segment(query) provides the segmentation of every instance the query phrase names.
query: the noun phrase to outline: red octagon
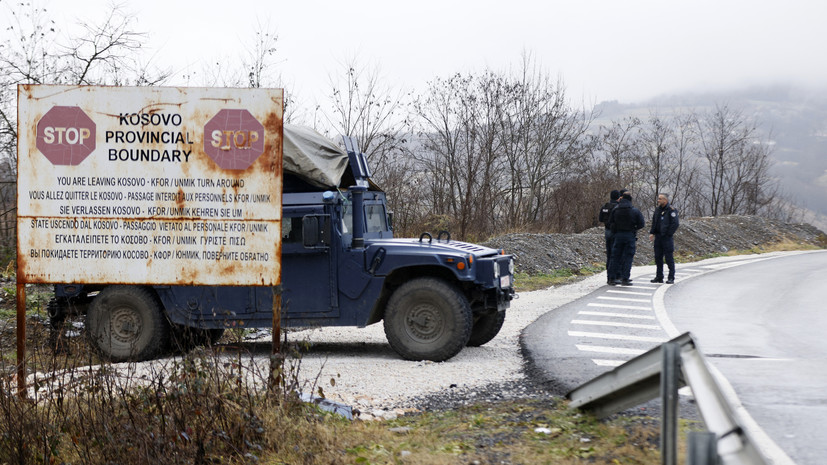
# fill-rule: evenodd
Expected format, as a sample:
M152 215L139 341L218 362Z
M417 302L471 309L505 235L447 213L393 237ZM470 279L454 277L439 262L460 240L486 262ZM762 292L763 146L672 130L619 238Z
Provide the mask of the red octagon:
M244 170L251 166L260 155L264 153L265 134L263 125L248 111L244 109L223 109L207 122L204 128L204 152L223 169L234 170Z
M96 142L96 125L83 111L79 106L54 106L37 122L36 148L54 165L78 165L84 160L95 150Z

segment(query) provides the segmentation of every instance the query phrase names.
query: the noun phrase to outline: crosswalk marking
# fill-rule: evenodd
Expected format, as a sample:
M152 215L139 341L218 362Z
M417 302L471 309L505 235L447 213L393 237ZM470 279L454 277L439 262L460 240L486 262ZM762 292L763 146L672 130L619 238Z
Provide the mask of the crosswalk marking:
M628 323L606 321L588 320L573 320L572 323L575 324L587 325L621 327L627 328L646 329L657 330L661 329L659 325L651 325Z
M622 348L603 346L580 345L576 345L576 348L581 351L588 352L601 353L621 355L630 355L635 356L643 354L645 351L641 349Z
M651 296L654 294L651 292L637 292L633 291L615 290L608 290L607 293L623 294L630 295Z
M650 301L650 299L636 299L632 298L616 297L598 296L597 299L608 300L617 301L638 302L640 302L645 303Z
M643 315L623 313L604 312L590 311L581 311L577 313L582 315L611 317L637 319L653 320L657 319L653 316L649 315Z
M614 360L596 359L592 359L593 363L594 363L599 366L614 367L620 366L621 365L627 361L623 360Z
M638 306L628 305L610 304L596 303L589 303L586 305L590 307L611 308L623 309L640 310L652 310L651 307Z
M649 342L662 343L667 341L668 339L661 337L638 336L603 333L597 333L577 331L568 331L568 335L572 337L577 337L594 338L605 339L620 340L640 342Z

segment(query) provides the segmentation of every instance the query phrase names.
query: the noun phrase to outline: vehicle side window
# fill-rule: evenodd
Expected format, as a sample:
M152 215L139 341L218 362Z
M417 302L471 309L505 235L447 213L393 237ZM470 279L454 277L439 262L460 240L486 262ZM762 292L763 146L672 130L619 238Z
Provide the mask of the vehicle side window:
M281 237L283 243L302 243L302 217L284 217L282 220L282 233Z
M342 233L347 234L352 233L352 207L350 203L345 203L342 207L342 220L341 218L342 226Z
M384 205L378 204L365 204L365 215L367 226L366 232L383 232L388 230Z

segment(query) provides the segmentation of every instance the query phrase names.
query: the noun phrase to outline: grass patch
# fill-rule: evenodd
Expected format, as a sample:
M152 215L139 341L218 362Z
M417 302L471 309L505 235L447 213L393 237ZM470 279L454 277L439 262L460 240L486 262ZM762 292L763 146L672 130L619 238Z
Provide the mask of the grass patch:
M619 418L604 422L567 408L566 403L558 400L523 400L489 404L479 404L448 411L417 414L384 423L355 424L353 430L342 438L352 442L346 450L353 463L458 464L478 463L483 464L505 463L542 464L621 463L653 464L661 462L657 446L660 430L637 419Z
M821 249L827 248L827 241L824 246L819 246L812 244L793 241L788 239L760 245L747 249L732 249L725 252L711 253L700 256L691 254L686 251L676 251L674 260L678 263L690 263L712 258L738 256L743 255L760 254L776 252L795 251L822 250Z
M597 274L605 270L605 265L593 265L579 269L564 269L556 270L552 273L544 273L530 274L522 272L515 273L514 280L514 287L517 292L526 292L544 289L554 286L567 284L592 275Z

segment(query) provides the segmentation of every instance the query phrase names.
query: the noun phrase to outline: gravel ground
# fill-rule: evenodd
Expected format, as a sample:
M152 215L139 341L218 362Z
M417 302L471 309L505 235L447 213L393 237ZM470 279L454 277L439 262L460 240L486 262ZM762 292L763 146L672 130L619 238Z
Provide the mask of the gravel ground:
M518 299L513 301L503 327L497 337L482 347L468 347L453 358L444 362L413 362L400 359L387 344L381 323L365 328L324 328L289 332L288 340L311 342L311 349L302 355L300 369L308 391L312 391L314 381L323 389L326 397L330 400L350 405L359 410L361 419L392 418L403 413L423 409L448 408L477 401L550 396L545 390L526 377L520 347L520 334L525 327L542 315L595 290L605 283L605 275L596 275L576 283L533 292L521 293Z

